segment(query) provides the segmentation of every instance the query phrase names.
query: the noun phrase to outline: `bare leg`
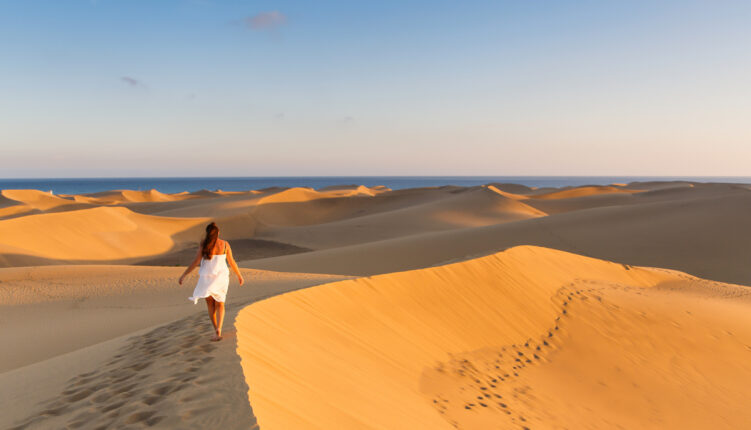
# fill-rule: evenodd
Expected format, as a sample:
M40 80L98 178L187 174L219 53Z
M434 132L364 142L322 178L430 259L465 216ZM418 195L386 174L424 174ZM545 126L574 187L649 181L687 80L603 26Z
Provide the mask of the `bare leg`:
M210 296L205 298L208 310L209 316L215 331L216 331L217 327L216 312L216 304L217 302L213 299L214 298Z
M221 333L222 329L225 312L225 307L223 302L215 301L215 317L216 323L215 327L216 331L216 339L217 341L222 339Z

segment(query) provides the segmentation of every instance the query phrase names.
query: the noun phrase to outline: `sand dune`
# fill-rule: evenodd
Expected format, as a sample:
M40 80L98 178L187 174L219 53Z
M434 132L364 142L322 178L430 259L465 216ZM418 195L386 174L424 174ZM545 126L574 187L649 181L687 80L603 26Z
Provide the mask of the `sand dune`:
M737 191L741 187L730 184L700 184L678 183L662 184L648 183L643 185L645 189L635 188L632 184L617 192L579 192L575 189L556 192L552 194L568 193L572 197L553 198L532 198L526 201L527 204L550 214L575 211L599 207L639 204L682 199L691 200L717 196Z
M5 208L9 206L16 206L16 212L21 212L20 208L24 208L25 212L47 213L74 210L104 206L120 205L132 203L177 201L192 197L184 194L176 194L170 195L161 193L156 190L142 191L125 190L104 192L85 195L64 195L58 196L38 190L1 190L0 208Z
M312 190L295 189L270 192L212 193L212 197L202 197L185 194L168 196L157 192L118 191L71 197L66 199L39 192L7 191L8 195L20 200L13 200L4 196L0 217L17 219L0 224L0 259L0 264L7 266L60 263L75 261L121 262L141 258L151 258L161 254L179 252L183 245L193 245L200 237L200 228L192 228L211 219L221 224L224 237L231 239L249 239L255 237L260 220L276 223L310 224L327 217L340 219L362 209L358 197L371 198L377 192L360 186L354 190L319 192ZM66 214L50 214L64 206L72 211L84 207L89 208L96 204L102 206L94 210ZM42 217L22 216L31 214L46 214ZM176 233L190 231L178 237Z
M639 192L642 190L625 189L621 187L609 186L584 186L582 187L577 187L541 194L534 195L534 199L562 199L575 198L595 195L610 194L625 193L629 194Z
M740 185L673 182L630 184L626 186L584 187L552 191L496 183L481 187L441 187L399 190L346 186L317 190L306 188L278 188L245 192L203 192L166 195L153 191L117 191L87 195L85 207L100 206L81 210L75 196L63 198L44 193L11 191L9 195L35 204L39 209L3 196L0 219L0 265L9 266L79 262L126 263L172 257L195 245L201 234L200 224L214 219L227 239L243 241L257 240L278 243L277 249L311 249L310 253L242 263L248 267L287 271L365 275L423 267L495 252L514 245L533 244L640 265L667 267L722 281L751 283L745 263L751 254L748 220L741 214L749 207L749 189ZM58 245L69 241L77 237L77 246ZM93 229L91 234L81 236L85 227ZM264 253L251 253L253 258L264 257ZM63 209L70 214L53 213ZM401 257L409 249L409 258Z
M141 191L125 190L121 192L124 200L132 202L136 202L147 201L151 202L156 201L172 201L175 197L160 192L154 189L146 191Z
M618 206L639 203L638 196L630 193L603 193L601 194L594 194L577 197L550 199L533 199L525 200L526 204L551 215L560 213L577 211L599 207Z
M7 218L15 217L25 215L29 215L35 213L39 213L42 212L29 206L25 204L12 200L0 196L0 219Z
M663 267L684 271L697 276L727 282L751 284L751 276L747 262L751 260L751 218L745 215L751 212L751 192L737 187L724 186L706 190L698 189L696 198L646 199L636 204L589 208L530 219L479 227L433 232L315 251L309 253L243 262L242 266L270 270L367 275L419 268L496 252L509 247L527 244L543 246L635 265Z
M521 195L530 194L536 190L534 188L518 184L508 183L489 183L488 186L491 186L501 191L513 194L517 194Z
M5 208L13 206L21 205L23 203L16 200L11 199L5 196L5 192L8 190L3 190L5 191L0 192L0 208Z
M643 190L656 190L668 188L687 187L693 187L695 183L684 181L649 181L645 182L637 181L625 185L624 188ZM715 184L705 184L711 186Z
M319 192L340 192L340 195L348 196L353 195L366 195L371 196L392 190L388 187L382 186L367 187L363 185L352 184L350 185L343 185L323 187L317 190Z
M42 210L47 210L67 205L75 204L75 201L59 197L46 192L35 190L3 190L2 195L7 199L13 200L26 205L32 208Z
M3 316L0 343L14 347L6 348L0 356L0 428L128 428L154 427L159 428L204 429L210 424L229 429L252 429L254 417L247 401L247 390L235 352L233 320L237 311L250 302L284 292L342 278L329 276L251 271L243 270L248 285L240 287L233 283L228 294L226 325L227 343L217 344L209 341L210 329L204 306L196 306L187 300L196 280L193 276L182 287L175 282L182 268L102 266L54 266L0 269L0 312Z
M545 213L497 191L492 186L467 189L462 189L452 193L443 193L424 202L414 202L408 205L401 202L390 210L364 210L359 216L312 225L277 228L269 227L259 230L259 236L287 243L319 249L323 249L363 243L430 232L491 225L545 216ZM382 203L377 200L374 204Z
M610 428L620 424L625 428L741 428L751 417L745 405L750 389L751 318L748 301L717 300L711 296L720 289L726 296L749 296L745 287L714 284L708 295L701 294L704 281L675 272L625 266L538 247L519 247L491 256L446 266L340 282L280 296L248 306L237 318L238 346L253 408L262 429L312 428ZM680 291L686 285L691 294Z
M316 224L344 218L353 214L352 206L357 206L358 202L353 200L373 197L372 193L363 194L357 191L341 190L321 192L305 188L293 188L268 195L260 199L254 208L252 214L262 223L269 225L294 226Z
M36 213L74 210L93 207L93 205L70 198L59 197L46 192L35 190L0 190L3 199L0 202L0 218L14 217L20 215L28 215Z
M63 261L105 261L150 256L170 251L180 240L193 241L200 233L201 224L205 223L206 219L174 219L136 214L126 208L116 207L100 207L93 209L34 215L0 221L0 236L2 240L0 252L18 254Z
M749 393L749 288L715 282L751 283L751 189L748 185L677 182L654 182L557 189L494 183L479 187L447 186L399 190L351 185L324 188L273 188L243 192L207 191L171 194L124 190L83 195L53 195L39 191L7 190L0 193L0 267L0 343L13 346L0 355L0 428L208 428L254 428L257 409L262 428L301 428L337 420L324 428L620 428L741 428L750 418L742 403ZM230 286L227 343L209 343L205 309L185 300L194 285L177 286L178 267L127 266L122 264L187 265L208 220L217 221L244 268L246 283L245 287ZM243 311L240 350L250 383L250 400L234 342L234 316L241 307L260 299L353 275L382 275L313 288L259 302ZM635 268L624 264L676 269L713 280L708 282L671 270ZM563 251L516 245L538 245Z
M189 194L182 193L180 194L168 194L162 193L154 189L149 190L117 190L99 193L88 194L87 197L94 198L100 201L107 201L113 203L140 202L164 202L193 197Z
M264 191L238 192L233 193L202 191L190 194L195 198L189 199L176 199L170 202L128 204L128 207L137 212L156 215L180 217L203 217L207 216L218 218L251 213L258 221L284 225L313 224L325 218L326 214L318 214L327 208L334 213L329 215L335 218L346 217L349 213L339 214L342 206L356 206L360 203L355 199L349 201L346 197L371 196L383 191L373 190L361 186L354 189L344 188L326 191L318 191L308 188L275 189ZM325 202L317 201L323 199L331 199Z
M160 323L165 323L204 310L187 301L195 283L195 272L183 286L176 284L183 267L158 267L95 265L70 265L63 266L29 267L0 269L0 307L4 316L4 329L0 334L0 341L17 347L1 355L0 372L43 360ZM238 287L233 281L228 295L230 302L252 299L329 280L342 279L338 276L281 273L249 270L243 270L249 286ZM103 318L107 318L107 324L96 324ZM27 336L30 331L34 333L33 337Z
M189 193L190 196L202 198L207 197L221 197L222 195L221 193L208 190L203 189L205 190L201 190Z

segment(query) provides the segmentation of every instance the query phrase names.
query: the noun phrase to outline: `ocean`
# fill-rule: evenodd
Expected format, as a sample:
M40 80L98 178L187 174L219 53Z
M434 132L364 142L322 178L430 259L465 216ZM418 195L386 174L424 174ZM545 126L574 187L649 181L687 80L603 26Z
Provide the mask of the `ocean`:
M606 185L614 183L626 183L638 181L673 181L751 183L751 177L689 177L601 176L361 176L334 176L330 177L166 177L100 178L41 178L19 179L0 179L0 189L35 189L43 191L50 191L56 194L84 194L112 190L146 190L155 189L164 193L175 193L186 191L212 190L235 191L256 190L271 187L308 187L316 189L334 185L348 185L353 184L369 186L383 185L392 189L442 186L446 185L471 186L495 182L520 184L532 187L560 187L590 185Z

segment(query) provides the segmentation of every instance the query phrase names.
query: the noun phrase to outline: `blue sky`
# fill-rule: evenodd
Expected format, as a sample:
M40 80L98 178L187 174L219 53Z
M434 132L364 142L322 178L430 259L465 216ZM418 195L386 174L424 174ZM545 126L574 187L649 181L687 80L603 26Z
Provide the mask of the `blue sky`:
M751 50L751 3L736 1L402 1L398 2L163 0L0 0L0 177L312 175L751 175Z

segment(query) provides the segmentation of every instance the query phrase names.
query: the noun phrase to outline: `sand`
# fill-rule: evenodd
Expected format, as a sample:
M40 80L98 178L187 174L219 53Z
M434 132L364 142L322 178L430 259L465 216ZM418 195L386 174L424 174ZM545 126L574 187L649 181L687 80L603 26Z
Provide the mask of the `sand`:
M176 284L181 268L116 266L50 266L44 267L0 269L1 320L0 342L14 348L4 349L0 363L0 402L3 406L0 428L29 425L33 428L90 428L130 425L144 427L159 423L159 427L182 428L205 428L206 423L217 422L224 428L248 428L253 416L245 394L247 388L240 376L239 359L234 351L233 316L248 303L284 292L340 279L336 276L296 274L243 270L247 285L241 287L232 282L228 296L225 334L227 342L219 344L208 341L211 330L203 303L194 306L188 299L194 285L195 275L183 287ZM212 365L227 370L234 365L235 372L211 372Z
M636 265L671 268L709 279L751 285L751 271L747 270L751 257L751 216L751 191L740 186L723 184L704 184L689 188L663 189L656 195L650 193L622 194L630 200L616 204L608 200L600 201L603 205L593 207L591 198L605 195L590 195L581 208L539 217L489 225L403 235L359 243L353 243L357 230L348 228L342 241L348 241L346 246L317 249L313 252L244 262L242 266L272 270L345 274L363 276L437 265L461 259L490 254L513 246L529 244L564 250L583 255ZM299 233L299 242L306 242L307 247L316 249L305 237L313 237L318 226ZM527 199L521 201L530 206L542 200ZM574 206L583 198L578 197L566 202ZM295 237L284 237L285 241L295 243ZM375 233L364 231L361 236L369 237ZM334 226L326 224L327 231L333 231ZM283 237L272 233L271 239Z
M257 302L243 310L237 318L238 346L252 404L260 426L267 429L308 428L612 428L740 428L751 419L746 405L751 377L751 302L746 287L710 283L677 272L627 266L537 247L517 247L501 253L451 265L333 283Z
M0 194L0 340L7 346L0 355L0 428L207 428L389 428L740 428L751 419L741 403L749 394L749 300L751 239L751 186L678 182L652 182L552 189L503 184L469 187L450 186L399 190L348 184L324 189L276 188L240 192L206 191L166 194L155 191L118 190L84 195L55 195L39 190L4 190ZM209 221L217 222L243 268L246 286L230 285L225 341L213 344L204 306L188 302L196 277L179 287L176 282Z

